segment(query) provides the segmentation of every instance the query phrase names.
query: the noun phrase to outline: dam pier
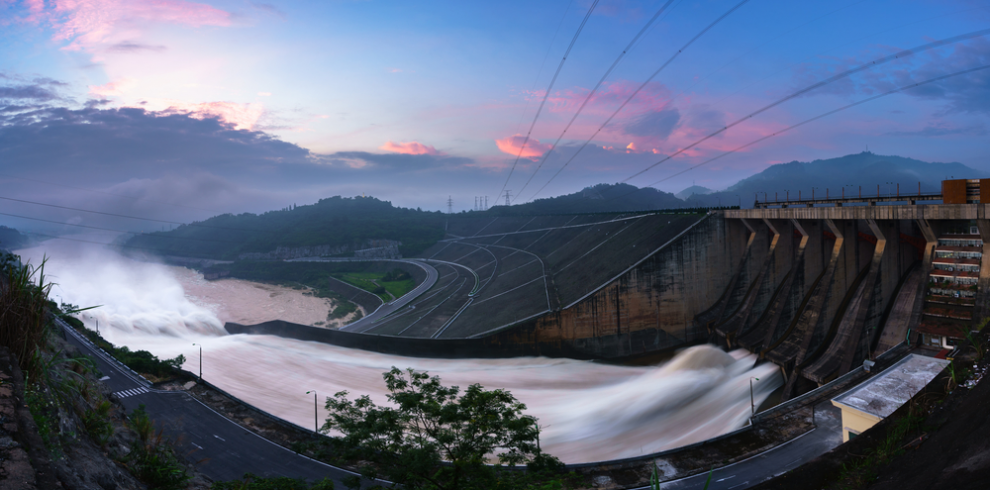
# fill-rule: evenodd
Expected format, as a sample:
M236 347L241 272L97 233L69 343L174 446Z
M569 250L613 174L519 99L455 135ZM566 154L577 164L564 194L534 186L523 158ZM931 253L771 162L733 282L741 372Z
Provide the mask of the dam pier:
M734 244L744 252L720 299L695 319L717 341L731 347L742 346L781 367L786 379L785 399L830 381L902 342L937 349L951 349L988 315L990 270L985 263L990 242L990 181L944 181L942 194L770 202L757 203L754 209L720 211L728 236L746 235L745 242Z

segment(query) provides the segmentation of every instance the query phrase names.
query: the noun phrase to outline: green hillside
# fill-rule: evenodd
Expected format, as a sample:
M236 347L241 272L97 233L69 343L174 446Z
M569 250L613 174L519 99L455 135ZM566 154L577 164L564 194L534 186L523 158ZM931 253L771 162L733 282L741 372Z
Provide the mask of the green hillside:
M335 246L347 246L352 250L363 246L370 240L393 240L401 242L400 252L405 256L412 256L427 248L443 237L446 216L440 213L395 207L389 202L369 197L346 198L335 196L310 205L298 206L256 215L247 213L237 215L226 214L179 227L170 231L138 235L126 241L123 247L169 255L219 259L236 259L239 254L251 252L270 252L278 247Z

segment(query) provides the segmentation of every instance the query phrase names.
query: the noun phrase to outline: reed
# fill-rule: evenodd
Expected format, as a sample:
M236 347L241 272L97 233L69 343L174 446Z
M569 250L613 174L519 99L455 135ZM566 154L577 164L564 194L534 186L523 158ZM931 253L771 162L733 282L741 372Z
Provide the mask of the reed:
M46 338L50 331L50 318L46 312L49 301L48 296L53 284L45 280L44 268L47 258L43 259L40 265L22 264L17 256L6 252L0 252L0 321L0 346L6 347L16 356L20 368L31 378L38 374L37 352L46 344Z

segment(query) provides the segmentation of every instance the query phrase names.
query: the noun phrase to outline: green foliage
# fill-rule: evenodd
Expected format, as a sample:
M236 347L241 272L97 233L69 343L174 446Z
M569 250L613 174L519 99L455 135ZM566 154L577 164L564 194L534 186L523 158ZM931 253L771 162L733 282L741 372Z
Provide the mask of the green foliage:
M124 462L136 477L153 489L172 490L184 489L191 477L177 457L168 440L164 438L162 429L154 433L154 425L144 408L144 404L140 406L131 413L130 426L138 433L140 442Z
M401 269L396 268L388 272L382 277L382 281L389 282L405 281L406 280L412 279L409 273Z
M56 459L61 457L62 453L57 422L57 407L51 398L45 394L43 386L29 382L25 389L25 404L28 408L34 422L49 454Z
M907 435L920 426L924 419L921 415L912 413L899 419L887 429L886 436L874 447L861 457L848 464L843 464L839 479L840 485L852 488L865 488L875 482L878 469L889 462L896 456L904 452L902 446Z
M326 478L310 486L303 480L284 477L264 478L249 473L244 475L243 480L238 480L215 482L210 486L211 490L334 490L334 482Z
M46 259L37 267L21 263L19 257L0 250L0 345L8 348L17 358L20 367L28 377L36 377L38 366L31 363L37 359L37 353L46 343L50 323L46 311L49 302L48 295L53 284L45 282L44 268Z
M180 368L185 361L185 357L181 354L175 358L161 360L149 352L144 350L134 351L130 351L125 345L114 349L111 353L113 356L138 373L142 373L151 374L160 377L171 375L176 369Z
M102 400L94 407L83 414L83 419L84 425L93 441L103 447L111 440L114 431L111 419L112 404L106 400Z
M127 247L154 251L162 254L227 259L233 259L246 252L267 252L275 250L278 246L293 247L322 245L355 247L368 240L381 239L402 241L400 252L407 256L416 255L441 239L444 234L445 215L409 209L393 207L390 202L365 197L345 198L336 195L313 204L257 215L246 213L238 215L226 214L188 225L182 225L170 232L158 232L135 236L126 243Z
M334 440L338 450L347 459L371 462L364 470L368 477L380 473L387 479L409 489L456 489L527 488L535 474L556 473L563 467L557 459L542 453L538 446L538 427L535 418L522 414L526 407L505 390L486 390L477 384L471 385L461 395L459 387L442 385L439 378L410 369L404 372L394 367L383 375L389 392L388 399L394 406L376 406L367 395L351 401L346 391L327 398L326 407L330 414L321 431L338 431L344 435ZM486 464L493 457L503 464L514 466L528 461L534 473L529 475Z

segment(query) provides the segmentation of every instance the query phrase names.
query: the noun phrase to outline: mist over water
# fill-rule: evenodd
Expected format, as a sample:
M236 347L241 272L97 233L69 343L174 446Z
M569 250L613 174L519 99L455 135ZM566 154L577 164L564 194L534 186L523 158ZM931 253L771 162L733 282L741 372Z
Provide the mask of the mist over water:
M407 358L269 336L227 335L221 325L232 315L264 315L243 299L255 286L245 281L226 281L208 298L188 294L188 290L202 290L202 277L187 269L131 260L109 250L81 244L53 241L32 249L17 252L36 265L45 253L50 257L45 271L56 284L53 294L67 302L82 306L103 305L80 316L90 329L99 321L101 334L115 344L148 350L161 357L187 356L185 368L195 373L200 369L196 344L203 345L203 378L260 408L307 428L314 425L313 397L304 392L317 389L320 401L319 422L326 417L321 405L324 397L345 389L354 396L369 394L376 403L385 403L385 386L380 374L393 366L423 370L441 377L444 383L464 387L477 382L488 388L506 388L528 406L527 413L540 418L542 448L566 462L574 463L630 457L697 442L742 427L750 414L750 378L757 377L753 384L757 406L783 382L778 370L772 363L753 367L756 357L742 350L727 353L709 345L688 348L659 366L627 367L564 359L533 358L452 360Z

